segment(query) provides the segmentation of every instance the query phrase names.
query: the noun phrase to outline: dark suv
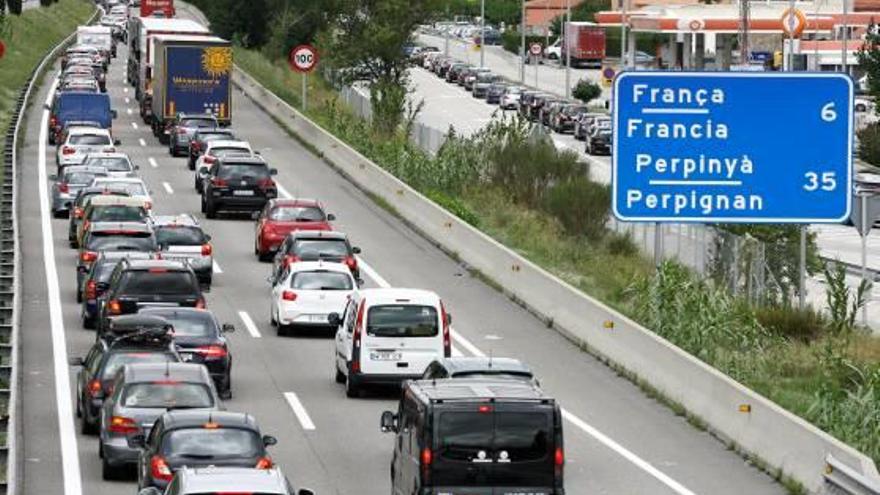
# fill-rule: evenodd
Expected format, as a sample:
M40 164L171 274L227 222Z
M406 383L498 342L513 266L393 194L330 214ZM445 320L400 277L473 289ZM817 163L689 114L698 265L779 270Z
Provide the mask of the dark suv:
M204 308L205 302L199 283L194 272L186 262L166 260L142 260L122 259L116 267L110 277L107 290L100 300L99 307L98 330L100 336L108 328L109 318L135 313L144 308L159 306L174 306Z
M202 178L201 210L209 218L215 218L219 210L260 211L270 199L277 197L277 187L272 176L277 174L277 170L269 167L265 160L259 156L244 156L238 155L233 157L221 158L214 162L206 175Z
M174 156L178 156L189 151L190 141L198 129L211 129L219 127L219 122L213 115L207 114L189 114L179 113L168 125L165 132L168 136L169 155Z
M352 246L344 233L332 231L296 231L289 234L278 249L273 260L272 278L276 280L280 278L282 273L290 264L302 261L323 261L344 263L350 268L355 279L359 279L359 268L355 255L361 253L360 248Z
M534 384L527 381L474 379L470 380L426 380L405 382L397 413L387 411L382 415L381 430L395 434L391 468L392 493L492 493L564 495L563 470L564 466L563 423L560 409L555 401Z

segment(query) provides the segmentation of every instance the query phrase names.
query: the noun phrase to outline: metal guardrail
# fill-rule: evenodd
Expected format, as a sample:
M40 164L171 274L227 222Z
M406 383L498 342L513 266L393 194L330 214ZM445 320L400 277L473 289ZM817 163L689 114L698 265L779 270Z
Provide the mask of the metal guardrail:
M820 258L823 262L831 264L839 264L844 266L848 274L854 276L861 277L862 273L862 269L861 265L849 262L843 261L833 258L825 256L820 256ZM873 283L880 281L880 272L879 270L869 267L867 269L867 278Z
M0 440L0 463L5 464L5 477L0 482L0 495L17 495L20 491L19 438L21 434L18 424L21 407L19 402L20 372L19 366L20 354L19 341L21 302L21 276L17 197L17 146L23 133L24 117L28 103L38 78L48 64L53 62L59 51L75 39L76 31L51 49L33 70L19 93L13 113L13 119L6 131L3 161L4 169L0 183L0 404L6 403L6 412L0 411L0 435L5 435L5 441ZM97 9L87 24L94 23L101 11Z
M827 493L831 494L852 495L880 495L880 478L876 474L872 477L866 476L856 470L841 462L829 454L826 458L826 471L824 476L827 487Z

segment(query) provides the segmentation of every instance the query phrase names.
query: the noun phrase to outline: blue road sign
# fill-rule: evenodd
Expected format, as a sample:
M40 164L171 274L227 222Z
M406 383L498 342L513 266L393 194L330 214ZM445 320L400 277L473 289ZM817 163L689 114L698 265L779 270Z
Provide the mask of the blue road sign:
M834 73L748 73L624 72L615 79L614 96L612 171L614 216L625 221L690 222L839 223L849 216L851 201L853 122L853 83L847 75Z

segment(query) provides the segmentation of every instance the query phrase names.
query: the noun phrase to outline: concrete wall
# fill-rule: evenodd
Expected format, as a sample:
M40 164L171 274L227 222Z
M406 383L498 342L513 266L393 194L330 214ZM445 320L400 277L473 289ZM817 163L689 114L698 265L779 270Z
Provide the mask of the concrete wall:
M233 81L244 93L315 149L332 165L359 187L384 199L411 225L448 252L452 253L502 286L507 294L550 323L553 328L577 344L586 346L644 381L706 422L714 432L734 442L744 451L754 454L815 492L822 491L826 454L831 455L864 475L877 476L876 468L870 459L748 389L596 300L589 297L444 210L319 127L264 88L248 75L236 68ZM740 406L749 406L751 412L741 412ZM613 328L607 328L606 322L613 323Z

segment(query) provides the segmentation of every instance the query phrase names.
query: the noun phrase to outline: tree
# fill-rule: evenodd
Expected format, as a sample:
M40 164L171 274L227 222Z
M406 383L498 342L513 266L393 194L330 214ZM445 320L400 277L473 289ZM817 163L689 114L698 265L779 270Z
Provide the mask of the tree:
M272 58L285 57L294 46L305 43L314 43L317 34L326 27L329 21L333 18L334 2L326 0L274 0L277 5L272 7L272 11L276 13L269 23L269 35L264 52Z
M594 82L582 79L576 85L573 89L572 94L575 98L587 104L594 99L600 96L602 91L600 87Z
M880 95L880 29L877 24L872 22L869 26L866 33L864 41L857 54L857 58L861 68L867 76L869 93L876 98Z
M582 21L595 22L594 16L596 13L610 8L610 2L607 0L585 0L571 9L571 20L579 22ZM564 13L553 18L550 25L550 29L553 33L561 36L564 30L563 26L566 17Z
M51 6L51 5L53 2L53 0L40 0L40 5L43 7Z
M436 0L340 0L338 14L331 25L331 29L323 38L322 49L327 55L324 60L334 69L344 69L340 72L343 83L349 83L356 79L368 81L371 93L372 121L375 130L387 135L396 132L402 122L406 106L406 97L409 91L408 60L403 51L404 45L411 42L411 36L418 25L430 21L438 11L440 2Z
M20 15L22 11L22 0L6 0L6 4L8 9L10 13L16 15Z
M212 30L222 37L228 39L234 39L247 48L260 47L267 41L268 23L267 13L270 9L269 2L265 0L210 0L197 3L211 22Z

